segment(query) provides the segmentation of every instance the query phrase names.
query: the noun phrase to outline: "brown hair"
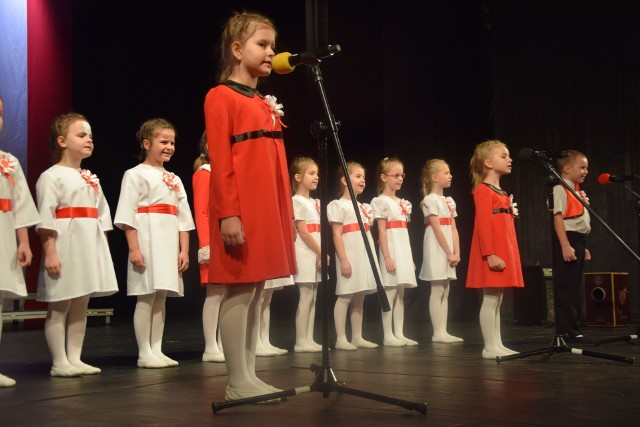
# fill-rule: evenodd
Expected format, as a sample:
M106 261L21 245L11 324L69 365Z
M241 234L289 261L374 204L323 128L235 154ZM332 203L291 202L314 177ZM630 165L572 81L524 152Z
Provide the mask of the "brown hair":
M498 140L488 140L478 144L475 148L474 153L470 161L470 170L472 185L472 191L480 184L482 183L487 174L487 170L485 169L484 162L491 157L494 148L501 146L506 147L506 144Z
M144 122L136 133L136 137L140 145L140 150L139 159L142 163L146 159L147 151L144 147L143 141L146 140L152 142L153 138L163 129L171 129L177 135L175 128L170 122L162 118L153 118L155 119L150 119Z
M276 31L275 26L271 19L257 12L244 11L242 12L234 12L224 25L219 46L220 60L219 66L220 70L218 79L220 83L228 79L237 64L237 61L230 46L237 41L243 45L255 32L259 24L267 25Z
M194 171L197 171L202 165L211 163L209 158L207 140L206 129L201 136L199 144L199 150L200 154L194 162Z
M565 166L574 164L578 159L583 157L586 158L585 154L579 151L575 150L563 150L570 155L567 157L561 157L557 159L557 165L558 169L562 172L562 171Z
M345 177L343 168L339 167L337 170L337 198L341 198L344 193L344 188L341 181L341 178ZM366 169L358 162L351 161L346 163L347 167L347 173L350 174L353 170L357 168L361 168L366 174Z
M82 115L71 111L70 113L61 115L55 118L51 127L50 138L52 154L52 162L55 164L61 161L64 149L59 145L57 139L61 136L66 137L72 124L78 121L89 121Z
M314 159L308 157L301 156L297 157L291 162L289 170L293 192L296 193L300 185L300 183L295 180L295 175L298 174L302 175L306 172L309 167L315 165L317 168L318 166Z
M436 158L427 161L424 165L422 169L421 176L421 192L424 197L431 193L432 187L432 179L433 175L437 173L442 167L447 165L446 161L442 159Z

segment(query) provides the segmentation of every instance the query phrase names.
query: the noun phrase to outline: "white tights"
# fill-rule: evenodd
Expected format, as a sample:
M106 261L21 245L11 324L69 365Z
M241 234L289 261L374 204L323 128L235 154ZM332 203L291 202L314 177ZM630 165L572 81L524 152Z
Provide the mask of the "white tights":
M315 343L313 336L314 336L314 330L315 312L318 283L298 283L299 295L299 303L297 308L295 317L296 333L296 343L300 344L305 343Z
M503 345L501 335L500 307L503 299L503 288L483 288L483 301L480 310L479 319L484 342L483 357L492 358L496 356L502 356L516 353Z
M15 385L15 381L12 379L8 377L1 374L0 375L0 387L10 387ZM3 305L4 299L4 292L0 290L0 319L2 316ZM1 342L2 330L2 321L0 321L0 340Z
M385 288L385 293L390 304L391 310L387 312L382 311L382 321L385 341L402 340L406 339L403 332L404 324L404 286L399 286L397 287L389 287Z
M210 354L221 353L221 342L219 342L219 333L218 329L220 308L221 304L226 292L226 286L222 285L212 285L210 284L206 286L207 294L203 306L203 312L202 316L203 322L203 328L205 343L205 353Z
M47 316L44 327L46 340L52 357L52 362L53 368L67 370L73 367L83 369L89 366L85 364L81 361L81 355L86 329L87 308L89 300L89 295L72 299L53 302L49 302Z
M365 293L363 291L350 294L339 295L336 301L334 309L334 321L336 330L337 342L348 342L346 334L346 322L349 306L351 306L351 316L350 314L352 340L363 340L362 333L364 301Z
M162 344L166 315L166 302L167 290L160 290L153 293L138 296L134 316L134 329L139 351L139 361L143 361L147 362L154 359L162 359L167 358L162 351Z

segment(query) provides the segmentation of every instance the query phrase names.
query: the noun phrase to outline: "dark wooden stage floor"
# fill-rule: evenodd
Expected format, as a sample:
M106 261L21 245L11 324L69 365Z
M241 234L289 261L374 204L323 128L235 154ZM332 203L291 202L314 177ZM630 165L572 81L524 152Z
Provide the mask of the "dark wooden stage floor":
M328 397L316 391L289 397L279 404L245 405L212 413L211 402L223 400L227 378L224 364L200 362L203 344L199 319L174 319L168 316L164 352L181 362L179 367L156 370L136 368L136 347L132 327L128 320L115 317L109 327L94 321L88 329L83 360L102 368L102 375L67 379L49 377L50 358L42 330L15 327L5 324L0 351L0 371L18 381L16 387L0 389L0 426L244 426L279 427L296 425L311 426L355 426L384 427L417 425L446 426L637 426L640 421L640 372L638 364L630 364L572 353L544 354L499 363L481 358L482 341L478 323L452 322L449 331L465 338L463 345L430 343L431 325L414 322L406 325L407 336L419 339L419 347L363 349L354 352L330 351L331 371L348 387L408 401L427 404L427 415L393 405L345 393L331 392ZM290 348L288 355L258 359L259 377L283 389L310 386L316 377L308 367L322 362L321 354L293 354L293 324L272 324L272 343ZM516 350L549 349L555 333L552 328L505 325L503 329L504 342ZM640 347L636 340L581 346L589 350L639 359ZM636 332L630 328L585 328L586 332L598 338L625 336ZM378 321L365 324L365 336L381 342L381 326Z

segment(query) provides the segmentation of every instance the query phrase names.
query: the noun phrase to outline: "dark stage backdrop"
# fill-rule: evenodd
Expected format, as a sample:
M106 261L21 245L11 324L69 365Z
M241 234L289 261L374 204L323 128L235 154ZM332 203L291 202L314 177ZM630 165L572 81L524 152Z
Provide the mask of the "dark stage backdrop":
M524 147L553 150L575 148L588 154L591 173L585 186L593 207L630 247L637 252L638 216L633 197L618 184L600 186L595 183L598 173L630 174L638 170L638 65L640 60L639 29L632 24L638 8L619 1L451 1L393 2L379 8L363 2L328 2L328 43L341 45L342 51L320 65L333 112L341 123L340 138L346 159L359 161L367 167L369 182L361 201L370 201L375 195L374 165L384 156L397 156L404 161L407 175L402 194L414 204L411 231L416 268L421 266L423 223L420 207L420 169L426 160L437 157L446 159L455 178L449 195L456 199L463 260L450 299L451 318L477 319L479 294L464 288L474 213L467 165L475 144L495 136L508 144L514 161L514 172L502 181L504 188L515 194L521 213L517 228L523 263L549 266L549 228L545 207L545 171L540 164L517 161L517 152ZM122 173L138 163L135 133L143 120L160 115L174 123L178 130L177 152L167 168L181 176L189 192L198 140L204 125L202 106L206 92L215 82L215 47L222 24L232 11L244 7L261 11L274 19L279 30L278 49L295 53L306 49L305 2L196 2L111 0L73 3L73 108L92 122L96 149L85 165L99 175L112 210L116 208ZM271 75L261 91L275 95L284 105L285 138L290 158L299 155L317 156L316 141L309 135L309 124L322 117L321 101L308 69L297 68L291 75ZM594 219L590 248L594 259L586 271L627 271L631 273L633 313L638 316L638 264ZM126 295L126 240L118 229L109 235L122 292L112 297L92 300L92 306L116 306L122 316L131 316L135 301ZM168 315L200 314L205 291L200 290L195 262L196 234L192 233L192 266L185 276L186 298L168 301ZM272 317L293 322L298 292L292 287L274 295ZM428 284L408 292L408 317L428 321ZM367 316L379 316L376 297L369 297ZM337 167L335 152L329 149L331 184Z

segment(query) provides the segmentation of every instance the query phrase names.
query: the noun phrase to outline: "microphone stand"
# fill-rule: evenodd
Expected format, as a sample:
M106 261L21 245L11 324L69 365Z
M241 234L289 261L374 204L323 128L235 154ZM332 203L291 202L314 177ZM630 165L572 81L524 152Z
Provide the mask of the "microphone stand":
M555 335L549 347L532 350L505 356L496 356L496 362L498 363L546 353L550 356L559 353L569 353L600 358L633 364L634 358L620 356L580 349L568 346L558 328L558 303L554 301L555 331ZM551 165L550 159L540 159L550 174L547 180L548 192L548 203L552 244L552 259L555 259L556 246L553 242L555 232L553 225L554 208L553 199L553 189L557 181L564 186L589 212L599 222L640 262L640 259L593 210L562 178L556 169ZM555 274L553 274L553 294L555 299L557 295L557 279Z
M625 341L629 342L632 340L637 339L640 335L640 324L637 329L635 334L632 334L623 336L600 340L595 343L597 345L620 341ZM624 189L626 190L636 197L635 205L637 216L640 220L640 194L639 194L630 188L624 185ZM638 247L640 247L640 229L638 232Z
M377 291L382 310L386 312L390 311L390 306L380 278L362 220L354 191L349 178L348 170L339 139L338 132L339 123L335 119L331 111L325 89L319 64L321 59L316 59L316 63L309 65L319 90L325 114L325 120L317 121L311 126L311 133L318 140L320 175L321 226L321 282L320 286L322 339L322 365L311 364L310 370L316 374L314 382L310 385L254 397L225 402L212 402L212 409L214 414L223 409L251 403L263 402L309 392L322 392L325 399L332 392L340 392L377 401L396 405L409 410L414 410L425 416L427 409L427 404L407 401L365 391L346 387L342 381L338 381L331 368L329 360L329 340L328 267L327 262L329 232L330 228L327 215L327 140L332 137L346 181L377 287Z

